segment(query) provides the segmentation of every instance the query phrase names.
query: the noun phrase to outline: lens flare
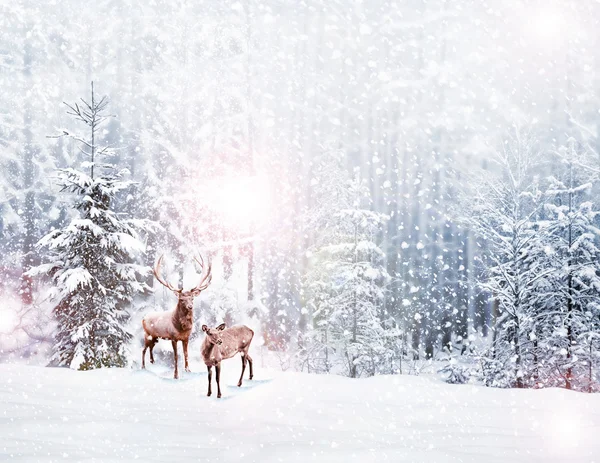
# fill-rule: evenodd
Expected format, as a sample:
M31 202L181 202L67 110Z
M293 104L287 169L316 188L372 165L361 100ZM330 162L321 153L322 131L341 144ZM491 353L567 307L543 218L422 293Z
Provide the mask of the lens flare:
M532 32L539 38L547 41L555 39L557 35L561 35L564 31L561 30L563 23L562 19L558 12L553 10L544 10L537 13L537 15L532 18Z
M222 217L225 225L230 227L243 228L262 223L266 219L269 214L270 206L270 192L268 180L261 176L233 176L224 178L219 181L219 193L216 199L215 205L218 212Z
M6 305L2 308L0 308L0 334L8 334L12 332L15 328L18 322L18 318L16 313L14 309L10 305Z
M548 444L554 451L557 455L566 456L570 455L577 447L580 443L582 435L582 428L579 416L571 410L557 410L552 419L548 421L546 429L547 433Z
M567 40L567 36L570 32L569 30L571 26L568 15L552 5L541 9L537 8L525 12L526 24L526 35L531 43L543 49L554 49L565 45Z

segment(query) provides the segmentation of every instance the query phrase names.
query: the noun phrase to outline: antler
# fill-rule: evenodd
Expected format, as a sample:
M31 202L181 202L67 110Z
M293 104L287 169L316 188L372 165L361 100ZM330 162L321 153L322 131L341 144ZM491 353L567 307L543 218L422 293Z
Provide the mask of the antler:
M212 278L211 269L211 265L210 261L209 261L206 273L202 276L201 280L197 286L190 291L196 292L200 292L204 290L208 287L210 283ZM201 254L198 259L195 255L194 260L199 264L204 274L204 261Z
M173 286L168 282L163 279L160 275L160 267L162 263L163 257L164 259L164 254L159 257L159 258L153 270L154 275L159 282L163 285L169 289L174 292L180 292L183 290Z

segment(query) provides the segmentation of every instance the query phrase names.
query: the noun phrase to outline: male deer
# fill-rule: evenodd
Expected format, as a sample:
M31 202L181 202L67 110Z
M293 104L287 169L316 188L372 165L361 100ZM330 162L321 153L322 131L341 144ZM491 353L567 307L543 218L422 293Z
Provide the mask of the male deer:
M221 360L230 358L240 352L242 360L242 372L238 383L238 387L242 386L242 381L246 366L246 360L249 364L250 374L249 379L252 380L253 376L253 366L252 359L248 354L249 347L255 333L248 326L241 325L225 329L225 324L221 324L215 329L208 328L205 324L201 328L206 334L201 350L202 356L208 370L208 396L211 396L212 366L215 366L217 387L218 391L217 398L221 398L220 379Z
M160 267L164 256L160 256L154 268L154 275L159 282L177 295L178 301L176 308L169 312L152 312L143 317L142 324L145 336L142 357L142 368L145 368L145 352L150 347L150 362L154 364L153 349L159 339L171 340L174 353L175 369L173 378L178 379L178 363L177 342L182 340L184 356L185 371L189 373L188 358L188 344L193 325L193 299L209 286L212 277L210 262L204 274L204 262L201 255L199 260L194 256L195 261L202 267L202 273L200 283L190 291L183 291L183 288L176 288L164 280L160 275Z

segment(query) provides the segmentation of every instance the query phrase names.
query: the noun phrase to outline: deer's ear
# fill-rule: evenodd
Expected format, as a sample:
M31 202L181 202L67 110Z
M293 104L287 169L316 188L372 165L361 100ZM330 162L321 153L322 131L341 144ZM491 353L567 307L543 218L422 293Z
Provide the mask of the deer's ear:
M225 324L223 323L216 328L219 331L223 331L225 328Z
M202 331L207 332L208 330L208 329L207 325L202 325Z

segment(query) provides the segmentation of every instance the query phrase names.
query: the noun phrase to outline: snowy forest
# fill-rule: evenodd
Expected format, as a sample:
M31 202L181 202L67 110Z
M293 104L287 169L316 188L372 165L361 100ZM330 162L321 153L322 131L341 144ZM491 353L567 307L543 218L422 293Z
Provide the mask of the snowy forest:
M429 367L455 384L471 381L498 388L564 388L587 392L600 392L600 5L594 0L367 0L114 1L0 2L0 362L19 361L84 370L139 365L143 339L141 318L150 311L173 310L177 300L151 273L159 257L164 255L163 276L178 287L192 288L199 282L198 255L212 264L212 282L195 301L192 347L203 339L202 325L247 323L256 333L254 347L283 368L302 372L350 376L416 375ZM167 347L158 362L173 362Z

